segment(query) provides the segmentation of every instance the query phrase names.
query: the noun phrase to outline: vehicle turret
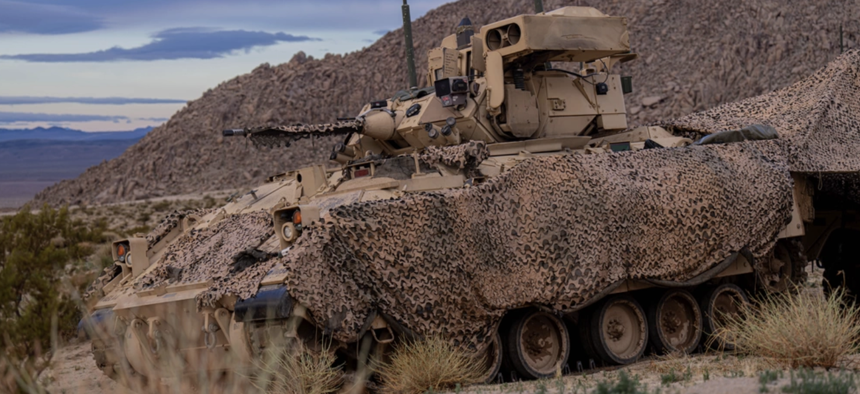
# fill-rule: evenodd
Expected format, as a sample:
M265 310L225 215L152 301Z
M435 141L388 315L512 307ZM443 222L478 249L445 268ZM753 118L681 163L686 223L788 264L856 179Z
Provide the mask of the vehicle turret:
M470 141L483 141L489 144L549 138L578 138L619 132L628 128L623 94L631 91L630 80L612 72L613 65L637 58L630 51L626 18L608 16L591 7L566 7L554 11L532 15L522 15L485 25L476 33L470 18L464 18L453 34L443 39L440 46L429 51L425 88L412 88L396 93L392 98L367 103L355 117L330 124L289 126L270 126L225 130L224 136L244 135L257 144L278 145L299 139L324 135L346 135L345 140L334 147L330 158L344 164L370 154L392 156L420 151L432 146L451 146Z

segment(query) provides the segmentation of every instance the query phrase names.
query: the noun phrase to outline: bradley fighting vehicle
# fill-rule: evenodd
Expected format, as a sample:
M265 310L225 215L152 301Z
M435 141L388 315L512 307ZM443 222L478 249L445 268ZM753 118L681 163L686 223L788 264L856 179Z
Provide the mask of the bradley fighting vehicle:
M93 324L101 334L92 344L96 363L109 376L135 385L166 376L216 375L223 371L250 370L267 346L288 340L314 350L326 339L348 372L366 364L369 353L383 358L389 344L402 340L403 328L379 316L372 320L362 343L341 343L323 337L309 307L291 299L284 286L286 271L277 265L261 281L255 296L242 299L227 293L210 308L196 308L194 298L211 284L206 280L141 289L133 285L138 278L157 269L168 247L185 236L213 226L238 213L265 211L273 217L274 233L259 249L285 255L308 227L324 222L333 208L359 202L397 198L413 193L471 187L504 173L533 158L558 155L605 155L620 151L682 147L693 142L656 126L628 129L623 94L631 92L631 79L612 72L615 65L636 59L628 42L627 18L606 15L590 7L569 7L488 23L476 32L467 18L428 55L427 88L418 89L413 65L409 67L411 88L363 107L354 118L323 125L248 128L223 131L225 136L244 136L257 144L275 145L301 138L329 135L343 136L329 157L340 166L316 165L272 176L267 183L213 211L174 217L156 238L129 238L114 243L115 269L102 280L90 306ZM500 369L524 378L546 378L579 361L618 364L634 363L649 347L659 351L694 352L715 327L719 313L731 313L747 299L745 282L773 290L784 290L805 264L792 241L803 234L803 217L795 206L793 220L781 231L772 263L778 274L756 279L748 257L740 253L687 284L659 290L661 281L627 281L602 295L603 301L574 316L561 316L541 308L511 311L493 335L491 343L475 355L487 365L486 381L498 379ZM431 165L419 161L419 155L432 149L466 145L486 153L474 168L445 161ZM403 2L408 61L412 62L408 7ZM649 301L627 293L651 290Z

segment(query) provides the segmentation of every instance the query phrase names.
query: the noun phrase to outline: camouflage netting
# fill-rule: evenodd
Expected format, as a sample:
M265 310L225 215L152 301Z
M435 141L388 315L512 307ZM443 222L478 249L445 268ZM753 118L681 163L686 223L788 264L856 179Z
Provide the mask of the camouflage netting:
M196 210L175 211L166 215L164 219L158 223L158 225L145 236L147 243L149 249L155 246L158 242L175 228L181 224L182 220L191 215L198 216L203 216L212 210L206 209L198 209Z
M771 249L776 235L791 216L791 179L784 165L770 161L749 143L728 145L596 155L572 155L538 158L523 163L504 174L474 188L408 195L400 199L360 203L333 209L325 226L308 229L281 263L289 270L288 287L292 296L311 310L321 326L342 341L355 341L373 310L393 318L420 335L440 334L459 343L484 347L489 333L506 310L531 304L573 311L624 278L650 278L677 281L687 280L723 261L733 252L748 248L755 257L764 257Z
M208 291L198 297L198 307L211 306L225 294L235 295L243 298L250 298L255 294L259 282L274 263L269 254L258 249L274 235L272 217L267 211L229 215L213 226L202 230L193 230L169 246L159 261L159 266L154 270L138 278L135 283L135 289L152 288L170 284L192 283L206 281L212 282Z
M180 224L183 219L190 215L203 216L210 212L210 209L198 209L196 210L174 211L166 215L153 230L150 231L145 237L148 249L153 247L164 237ZM104 268L102 274L93 281L88 287L82 298L86 301L94 297L99 297L103 296L102 289L114 278L121 272L120 268L114 265L111 265Z
M441 147L429 146L421 156L421 160L431 165L442 164L451 167L458 168L465 171L467 177L474 177L479 175L477 168L483 161L489 157L489 150L486 143L482 141L470 141L463 144L450 147Z
M781 137L777 140L758 143L761 149L768 151L768 155L787 162L791 171L810 175L816 185L816 195L822 197L827 196L845 202L860 204L860 50L849 51L812 76L788 87L768 94L721 106L661 124L674 133L695 138L725 130L739 128L751 124L764 124L775 128Z
M284 146L289 147L292 142L307 138L313 138L319 136L342 135L359 132L363 129L363 119L356 119L347 121L339 121L335 123L286 126L266 126L247 129L246 138L250 139L256 147L279 147Z
M704 135L726 130L739 129L751 124L764 124L775 128L780 136L779 140L761 144L774 155L788 161L791 171L815 174L822 172L860 172L860 83L860 50L851 50L812 76L790 86L772 93L728 104L660 124L671 131L695 139Z

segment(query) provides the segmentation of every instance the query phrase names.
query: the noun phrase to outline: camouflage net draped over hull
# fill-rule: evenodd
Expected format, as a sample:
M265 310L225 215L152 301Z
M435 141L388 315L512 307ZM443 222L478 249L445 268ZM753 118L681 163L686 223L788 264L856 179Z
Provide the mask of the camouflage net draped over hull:
M201 230L193 230L169 246L159 261L156 269L138 278L135 283L135 289L152 288L167 285L211 281L209 289L198 296L198 306L212 306L224 295L234 295L244 298L251 298L256 292L259 282L274 263L270 256L257 248L274 235L272 218L268 212L261 211L228 216L211 227Z
M181 224L182 220L189 216L194 217L201 217L211 212L211 209L198 209L196 210L175 211L166 215L158 225L145 236L147 242L148 248L152 248L154 246L164 237Z
M677 134L695 138L725 130L734 129L751 124L765 124L774 128L781 135L778 140L762 142L758 145L772 157L778 157L787 162L791 172L810 174L816 186L815 194L820 197L835 198L841 203L860 204L860 50L855 49L847 52L815 74L788 87L771 93L732 103L663 123L662 126Z
M756 258L765 256L791 213L791 179L785 165L767 160L750 142L730 145L598 155L570 155L532 159L481 185L466 189L411 195L395 200L368 202L335 208L324 227L308 229L286 257L280 260L289 270L288 287L293 298L308 306L321 325L342 341L356 341L369 314L376 309L421 335L440 334L460 344L483 348L489 333L506 310L532 304L568 311L582 305L618 281L629 277L683 281L700 274L746 246Z
M732 103L663 123L662 126L677 134L681 134L694 138L725 130L738 129L751 124L766 124L776 129L780 136L779 140L762 144L789 163L791 171L815 174L822 172L860 172L860 50L851 50L812 76L783 89L771 93Z
M196 210L175 211L166 215L158 225L145 236L148 249L153 247L164 237L180 225L181 221L188 216L204 216L211 210L203 209ZM110 265L104 269L102 274L92 282L82 297L85 302L93 297L103 297L102 289L121 272L120 268L114 265Z

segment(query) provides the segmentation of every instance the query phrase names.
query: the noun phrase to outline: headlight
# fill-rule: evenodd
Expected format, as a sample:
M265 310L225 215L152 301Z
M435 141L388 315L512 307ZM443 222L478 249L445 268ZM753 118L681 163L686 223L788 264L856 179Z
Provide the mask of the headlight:
M298 231L293 223L283 223L281 231L281 235L286 242L293 242L297 237Z
M121 244L123 243L116 245L116 253L120 262L125 262L126 260L126 254L127 256L129 250L129 246L126 244Z
M122 273L123 277L136 277L143 273L150 265L149 258L147 254L147 243L146 239L137 237L130 238L116 241L111 244L111 253L115 264L122 267Z

